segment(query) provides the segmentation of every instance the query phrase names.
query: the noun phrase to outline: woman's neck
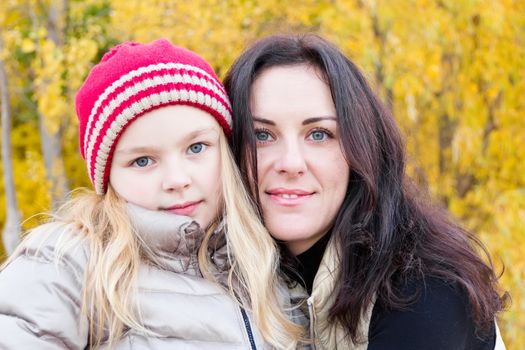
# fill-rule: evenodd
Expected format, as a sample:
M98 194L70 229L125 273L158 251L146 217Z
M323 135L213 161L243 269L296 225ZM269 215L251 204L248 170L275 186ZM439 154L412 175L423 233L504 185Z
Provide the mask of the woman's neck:
M309 249L298 255L293 259L289 267L285 267L284 272L292 279L299 283L307 290L308 294L311 294L314 280L322 260L325 251L331 236L330 231L320 239L312 246Z

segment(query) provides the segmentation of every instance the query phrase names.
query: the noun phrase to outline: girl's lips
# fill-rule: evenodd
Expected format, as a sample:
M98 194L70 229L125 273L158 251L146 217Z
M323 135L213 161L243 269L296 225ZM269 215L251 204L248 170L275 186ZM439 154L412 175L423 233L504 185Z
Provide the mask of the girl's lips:
M197 201L193 202L188 202L178 205L173 206L168 208L164 208L164 210L177 215L190 216L195 212L199 205L202 201Z
M266 192L274 203L284 206L297 206L303 203L309 199L314 193L301 190L297 189L285 189L279 188L277 189L273 189Z

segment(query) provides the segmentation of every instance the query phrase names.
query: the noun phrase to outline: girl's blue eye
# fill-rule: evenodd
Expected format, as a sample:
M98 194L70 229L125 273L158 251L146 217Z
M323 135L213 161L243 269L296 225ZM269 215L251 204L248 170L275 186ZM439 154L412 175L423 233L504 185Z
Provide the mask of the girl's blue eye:
M144 156L144 157L137 158L132 164L138 167L145 167L149 165L152 160L148 157Z
M189 150L192 153L196 154L202 152L203 148L204 150L204 145L201 143L197 143L190 145Z
M271 139L271 135L266 131L255 131L255 136L257 141L265 142L270 140Z

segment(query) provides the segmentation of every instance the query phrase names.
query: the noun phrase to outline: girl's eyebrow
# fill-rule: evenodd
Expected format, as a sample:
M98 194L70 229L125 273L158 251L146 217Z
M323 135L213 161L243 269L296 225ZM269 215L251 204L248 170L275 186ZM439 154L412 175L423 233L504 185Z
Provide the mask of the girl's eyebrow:
M183 138L186 140L190 140L197 137L210 133L216 133L218 137L218 131L216 128L212 127L207 127L207 128L196 130L192 132L191 132L186 136Z
M155 146L137 146L135 147L126 148L115 151L115 155L120 154L124 155L124 154L147 153L153 153L159 150ZM217 128L209 127L193 131L189 133L183 138L181 142L188 142L193 139L207 134L216 133L218 137L218 133Z
M126 148L118 150L115 151L115 155L118 154L126 154L145 153L151 153L156 151L156 148L152 147L149 147L140 146L136 147Z

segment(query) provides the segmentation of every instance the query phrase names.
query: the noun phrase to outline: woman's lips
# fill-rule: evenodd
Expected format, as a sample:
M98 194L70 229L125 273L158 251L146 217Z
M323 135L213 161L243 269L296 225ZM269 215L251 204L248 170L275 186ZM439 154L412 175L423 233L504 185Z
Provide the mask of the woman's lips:
M193 201L175 205L167 208L163 208L164 210L177 215L190 216L194 213L202 201Z
M297 206L303 203L309 199L314 193L298 189L294 189L276 188L264 192L269 195L270 199L275 203L284 206Z

